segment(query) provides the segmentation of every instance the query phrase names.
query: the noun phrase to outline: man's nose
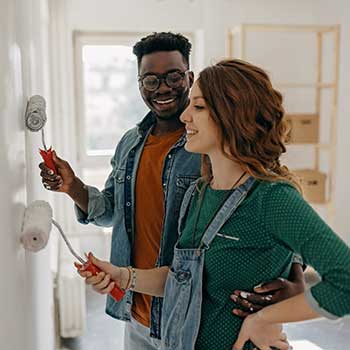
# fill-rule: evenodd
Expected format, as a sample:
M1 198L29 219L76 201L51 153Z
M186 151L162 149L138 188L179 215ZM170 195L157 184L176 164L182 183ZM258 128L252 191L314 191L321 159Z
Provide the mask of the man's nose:
M164 94L169 92L173 89L167 85L164 79L161 79L160 82L159 86L157 90L159 93Z

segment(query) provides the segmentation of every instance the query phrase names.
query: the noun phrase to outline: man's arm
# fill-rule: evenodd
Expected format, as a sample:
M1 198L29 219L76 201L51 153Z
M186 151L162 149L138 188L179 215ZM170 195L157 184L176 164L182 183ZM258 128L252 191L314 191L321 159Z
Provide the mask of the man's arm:
M67 193L72 199L79 208L86 214L88 213L88 200L89 202L88 195L88 191L83 182L77 177L75 177L74 180Z

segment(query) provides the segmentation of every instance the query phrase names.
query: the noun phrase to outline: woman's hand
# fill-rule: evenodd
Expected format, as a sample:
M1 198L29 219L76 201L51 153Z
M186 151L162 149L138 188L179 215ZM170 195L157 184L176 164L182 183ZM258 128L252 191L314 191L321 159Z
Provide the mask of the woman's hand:
M95 276L93 276L91 272L85 270L83 265L76 263L75 264L77 271L81 277L85 278L85 283L92 286L93 290L100 294L109 294L116 285L121 288L126 288L127 278L123 272L126 272L126 275L128 275L127 269L118 267L106 261L102 261L96 258L89 252L88 259L102 271Z
M286 350L290 349L286 334L282 332L282 326L279 324L265 322L260 316L258 312L257 314L253 314L246 317L243 323L239 334L237 340L233 346L233 350L242 350L245 343L250 339L258 349L263 350L270 350L272 346L281 350Z

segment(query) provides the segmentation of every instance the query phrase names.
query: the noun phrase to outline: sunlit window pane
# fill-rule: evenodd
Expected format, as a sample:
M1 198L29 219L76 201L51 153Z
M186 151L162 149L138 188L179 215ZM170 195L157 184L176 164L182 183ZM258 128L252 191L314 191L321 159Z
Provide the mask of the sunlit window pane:
M83 45L83 71L85 114L86 155L102 155L111 154L114 150L116 145L125 131L135 126L143 117L147 111L138 91L137 76L137 64L136 57L133 55L131 46L113 45Z

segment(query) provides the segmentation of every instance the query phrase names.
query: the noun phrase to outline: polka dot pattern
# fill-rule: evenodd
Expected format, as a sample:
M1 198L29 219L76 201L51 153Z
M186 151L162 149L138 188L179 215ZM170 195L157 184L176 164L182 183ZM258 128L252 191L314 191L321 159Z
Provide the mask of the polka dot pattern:
M288 278L294 252L299 253L307 264L313 265L323 278L323 282L312 288L312 294L321 307L334 314L340 316L350 312L350 250L304 200L294 188L285 183L257 182L246 198L230 219L226 222L212 242L210 248L206 253L203 280L204 280L201 324L195 349L205 350L220 349L231 349L238 335L242 320L231 312L237 306L229 297L236 288L251 291L255 285L280 277ZM198 194L195 195L189 209L185 226L179 242L179 247L184 248L197 247L207 225L228 195L228 191L212 190L209 186L205 193L196 229L194 233L194 245L192 244L193 229L198 201ZM248 341L243 349L253 349L254 345Z

